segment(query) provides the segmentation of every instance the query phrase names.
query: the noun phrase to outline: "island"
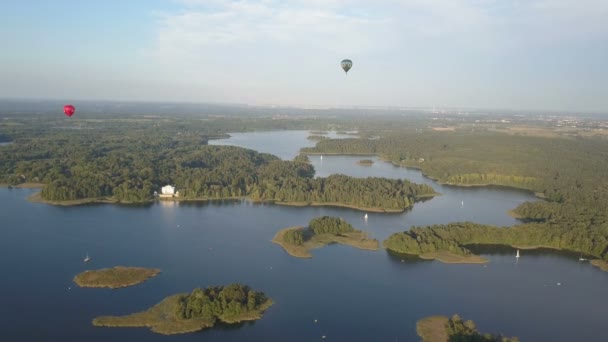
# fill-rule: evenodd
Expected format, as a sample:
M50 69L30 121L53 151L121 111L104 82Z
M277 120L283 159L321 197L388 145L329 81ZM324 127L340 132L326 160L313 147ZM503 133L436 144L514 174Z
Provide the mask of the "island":
M338 243L355 247L360 249L371 250L377 250L379 245L378 240L369 238L365 232L356 230L347 222L341 218L326 216L312 219L309 223L308 227L292 227L281 230L274 237L272 241L284 248L287 253L295 257L302 258L312 258L311 250L323 247L329 244Z
M160 269L153 269L137 267L132 267L116 266L116 267L97 270L88 270L79 274L74 277L74 282L80 287L103 288L109 288L113 289L131 286L141 283L155 276L160 273Z
M159 303L147 310L124 316L103 316L95 318L92 323L96 326L107 327L148 327L154 332L161 334L168 335L193 332L213 327L218 323L232 324L260 319L264 311L274 303L271 299L266 297L264 293L254 291L247 286L240 284L231 284L226 286L212 286L205 289L196 288L189 294L178 294L167 297Z
M368 159L362 159L364 160L359 160L358 163L359 165L366 166L372 166L374 162L372 161L374 160Z
M485 334L478 332L474 322L470 320L464 321L456 314L450 318L443 316L435 316L427 317L418 321L416 325L417 334L422 338L422 342L448 342L452 341L469 342L519 342L518 337L505 337L501 335Z

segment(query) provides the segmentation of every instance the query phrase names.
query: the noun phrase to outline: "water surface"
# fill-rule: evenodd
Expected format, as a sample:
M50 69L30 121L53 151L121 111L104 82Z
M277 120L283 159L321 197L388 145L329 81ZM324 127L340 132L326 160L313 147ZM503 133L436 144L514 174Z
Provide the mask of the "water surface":
M379 239L417 225L467 220L504 225L516 223L505 211L533 197L525 192L496 189L453 188L440 186L422 177L418 171L401 169L379 161L371 167L358 166L356 157L325 156L322 163L312 158L319 177L338 172L360 177L375 176L406 178L416 182L428 182L443 195L423 203L417 203L411 211L400 214L370 214L366 223L362 212L344 208L302 208L254 204L245 201L198 204L163 202L148 206L91 205L75 207L58 207L28 202L24 199L37 190L0 188L0 233L0 264L4 275L0 284L0 341L74 340L101 341L115 340L180 341L319 341L322 335L334 341L417 341L415 321L429 315L458 313L465 318L475 320L480 330L519 336L522 341L601 341L608 309L604 300L608 274L578 259L578 255L545 251L521 251L521 258L516 260L512 249L498 248L481 251L491 261L486 265L449 265L433 261L415 261L380 251L363 251L346 246L334 245L314 251L312 259L295 259L270 241L277 231L288 226L306 224L310 219L322 215L340 216ZM98 315L127 314L147 308L168 295L210 285L226 284L239 281L265 292L276 302L259 321L241 326L167 337L149 332L146 328L99 328L91 326L91 320ZM71 280L80 271L116 265L159 267L163 273L143 284L118 290L76 288ZM275 132L260 136L272 144L263 146L266 152L282 151L284 158L291 159L306 140L307 131L301 140L294 139L294 145L277 145ZM81 262L87 252L93 260L87 266Z

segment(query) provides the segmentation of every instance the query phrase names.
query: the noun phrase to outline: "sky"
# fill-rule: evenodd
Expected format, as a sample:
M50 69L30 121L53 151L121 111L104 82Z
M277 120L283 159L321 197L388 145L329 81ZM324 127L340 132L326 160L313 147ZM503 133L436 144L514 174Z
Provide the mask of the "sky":
M63 99L67 102L88 99L106 100L235 103L260 105L433 107L589 111L608 112L608 0L596 0L246 0L232 1L210 0L115 0L93 1L71 0L1 0L0 5L0 98ZM346 58L353 60L353 67L347 76L340 68L340 61Z

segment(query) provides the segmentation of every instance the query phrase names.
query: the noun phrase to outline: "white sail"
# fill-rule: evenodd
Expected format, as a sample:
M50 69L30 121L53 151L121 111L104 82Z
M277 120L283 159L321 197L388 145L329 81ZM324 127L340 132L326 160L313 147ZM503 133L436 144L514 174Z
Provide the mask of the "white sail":
M516 258L519 258L520 256L519 249L518 249L516 254Z

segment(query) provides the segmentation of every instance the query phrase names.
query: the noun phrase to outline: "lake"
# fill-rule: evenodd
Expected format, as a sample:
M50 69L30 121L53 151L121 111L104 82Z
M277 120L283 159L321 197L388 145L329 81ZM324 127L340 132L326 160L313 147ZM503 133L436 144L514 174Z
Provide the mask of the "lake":
M449 265L434 261L416 261L390 255L385 251L362 251L347 246L333 245L313 251L313 259L295 259L270 241L277 231L288 226L306 224L310 219L322 215L340 216L380 240L412 226L465 220L502 225L517 223L505 213L524 201L536 199L526 192L493 188L460 188L441 186L422 176L419 171L400 168L378 161L369 168L355 163L362 157L330 156L310 156L319 177L339 172L359 177L378 176L407 179L430 184L442 195L414 206L412 210L399 214L370 213L366 223L362 213L351 209L311 207L302 208L250 203L246 201L202 203L162 202L147 206L93 205L73 207L58 207L25 201L36 189L0 189L2 233L0 265L4 271L0 288L2 299L0 341L75 340L99 341L116 340L177 341L320 341L322 334L332 341L418 341L414 323L425 316L458 314L477 323L480 330L520 337L521 341L593 341L602 339L608 308L603 300L608 283L608 274L578 259L578 254L539 250L522 252L518 261L510 248L485 248L481 253L491 261L486 265ZM91 321L95 316L127 314L148 308L168 295L211 285L227 284L233 282L245 283L273 298L275 303L258 322L170 337L154 334L146 328L101 328L92 326ZM115 290L77 288L71 279L79 272L117 265L157 267L163 271L159 276L137 286ZM310 132L239 133L240 145L292 159L301 147L315 144L306 139ZM93 260L86 266L82 261L87 252ZM213 144L232 144L231 137Z

